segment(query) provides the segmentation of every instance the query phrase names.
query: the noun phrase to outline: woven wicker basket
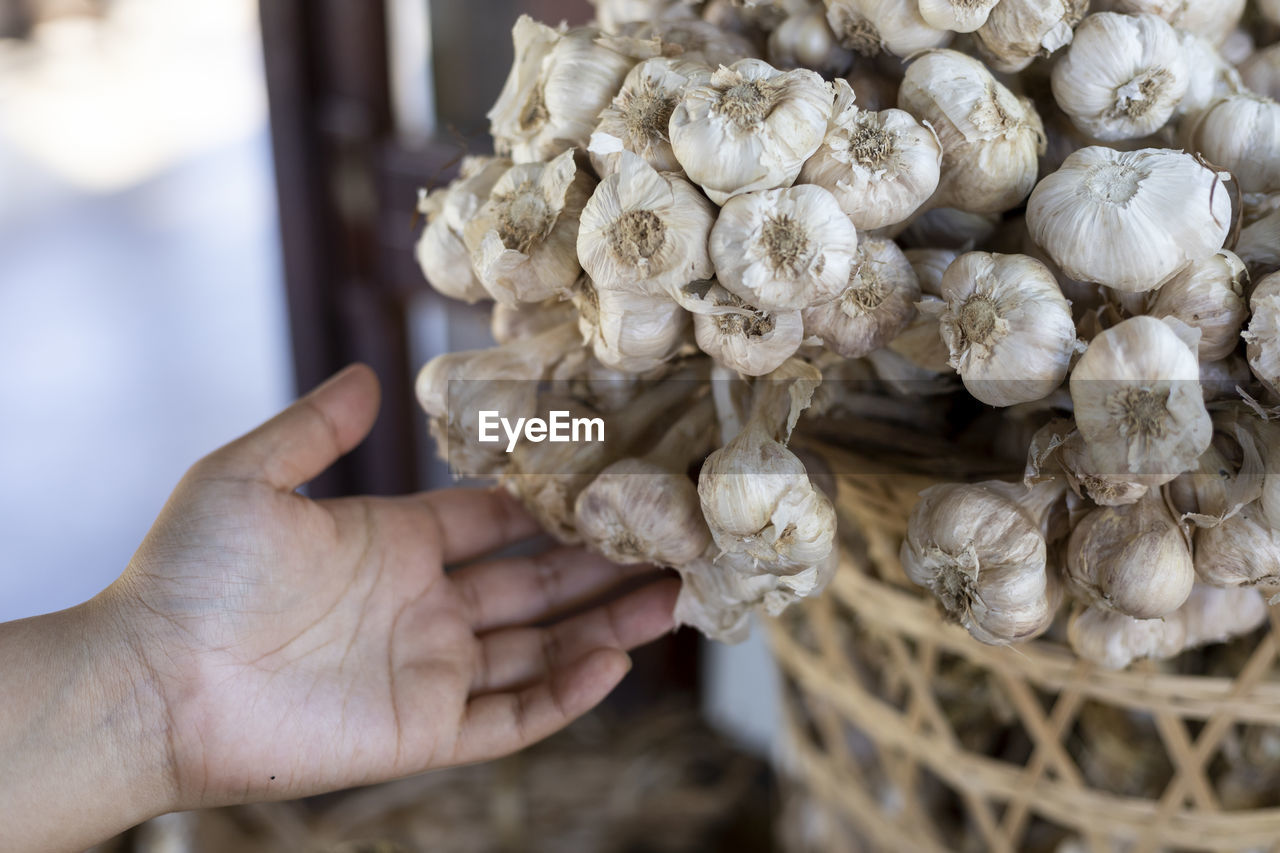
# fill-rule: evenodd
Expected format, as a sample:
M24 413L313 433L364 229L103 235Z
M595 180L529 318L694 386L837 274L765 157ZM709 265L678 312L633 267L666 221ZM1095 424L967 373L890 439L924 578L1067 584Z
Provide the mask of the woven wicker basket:
M1062 642L1046 639L1015 647L986 647L941 617L933 602L906 580L897 557L907 517L928 477L841 473L837 478L839 518L846 552L828 594L798 605L768 627L783 679L795 771L809 803L807 826L790 846L810 850L1152 851L1159 850L1280 850L1280 676L1276 673L1278 616L1273 607L1270 627L1230 644L1184 655L1172 662L1110 673L1079 661Z

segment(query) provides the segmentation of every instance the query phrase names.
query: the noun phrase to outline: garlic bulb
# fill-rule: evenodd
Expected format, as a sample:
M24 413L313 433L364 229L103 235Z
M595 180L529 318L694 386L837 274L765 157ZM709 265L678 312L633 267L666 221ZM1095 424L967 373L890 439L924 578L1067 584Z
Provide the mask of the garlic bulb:
M739 555L716 554L714 544L701 559L679 567L683 581L674 612L676 625L691 625L714 640L730 644L742 642L749 636L751 612L759 610L776 617L797 600L821 593L834 575L839 561L835 550L822 562L793 574L777 574L752 569L748 560Z
M1239 94L1220 100L1203 112L1196 121L1192 135L1192 146L1216 166L1229 170L1244 193L1271 193L1280 191L1280 104L1268 98L1250 94Z
M802 67L817 71L825 76L833 76L843 73L853 64L853 53L840 45L828 24L823 8L816 4L807 10L789 15L769 36L767 53L769 61L775 66L784 69Z
M1205 39L1194 33L1180 30L1178 34L1189 73L1188 88L1175 110L1175 117L1195 116L1219 99L1242 93L1244 88L1239 72Z
M631 24L642 23L658 18L692 18L694 14L694 4L688 0L589 0L595 8L595 19L606 32L618 33Z
M1274 586L1280 582L1280 534L1266 522L1259 505L1254 503L1216 526L1198 529L1195 535L1195 570L1199 578L1206 583L1223 587L1267 585Z
M1248 307L1243 294L1248 275L1243 262L1231 252L1223 250L1205 259L1192 264L1156 291L1148 315L1158 318L1174 317L1201 331L1198 356L1201 361L1215 361L1224 358L1236 349L1241 328L1248 317Z
M1266 602L1258 590L1250 588L1222 589L1197 582L1182 607L1164 619L1139 620L1094 606L1075 614L1068 626L1068 639L1074 651L1082 657L1110 669L1121 669L1141 658L1167 659L1189 649L1212 643L1219 643L1250 632L1266 621L1268 614Z
M1195 578L1192 556L1185 535L1157 493L1151 492L1133 504L1095 509L1080 521L1072 532L1067 549L1067 577L1072 587L1084 601L1111 609L1137 619L1152 619L1170 615L1186 601Z
M1070 309L1052 274L1043 264L1026 256L972 252L955 259L942 278L942 295L948 306L940 321L941 332L951 352L950 364L961 376L969 393L992 406L1005 406L1042 399L1064 382L1076 345L1076 332Z
M483 350L451 352L438 356L425 364L415 379L415 396L428 417L430 430L437 443L440 455L456 474L471 476L490 476L503 470L510 460L503 443L480 442L480 410L497 410L512 418L535 415L538 382L579 349L575 325L570 322L553 327L509 346Z
M630 292L597 287L588 276L583 276L575 288L573 300L579 312L578 323L584 342L591 347L593 354L605 367L628 373L646 373L671 360L690 337L690 318L680 305L665 295L651 296Z
M593 178L576 167L572 151L566 151L550 162L523 164L512 167L496 182L488 200L462 232L478 279L496 300L507 303L536 302L569 293L580 272L575 246L581 213L594 188Z
M1268 617L1268 605L1262 594L1256 588L1239 588L1223 589L1203 584L1196 584L1190 596L1178 613L1186 628L1186 644L1188 648L1214 643L1225 642L1231 638L1249 633L1264 623Z
M600 183L582 210L577 238L577 258L601 290L624 290L652 296L662 295L690 281L709 278L714 270L707 249L708 236L716 219L714 208L690 183L672 174L660 174L637 155L624 151L619 155L618 170Z
M1121 506L1135 503L1149 491L1148 485L1115 473L1102 473L1079 432L1073 430L1063 441L1058 451L1060 463L1075 494L1086 496L1100 506Z
M765 312L749 305L717 284L712 284L697 304L692 306L687 299L682 303L692 311L695 337L698 347L718 363L748 376L758 376L772 372L799 350L804 338L803 318L800 311Z
M916 274L922 293L940 297L942 293L942 281L946 271L962 252L953 249L933 248L924 249L914 248L903 252Z
M882 347L895 338L916 316L915 302L921 297L919 284L909 261L893 241L881 238L866 238L859 247L846 288L836 299L803 310L804 329L807 335L820 337L828 348L846 358L861 358Z
M1239 424L1243 414L1234 408L1215 413L1215 433L1211 445L1200 457L1195 468L1172 481L1166 488L1167 501L1175 512L1180 514L1179 520L1200 527L1217 526L1262 496L1265 477L1265 467L1253 435ZM1251 412L1243 417L1252 420L1256 418Z
M722 65L729 66L744 58L759 58L759 53L752 41L744 34L722 28L700 19L666 18L653 21L634 30L632 34L639 38L656 38L664 55L702 64L714 69Z
M855 106L853 89L843 80L837 80L835 109L821 147L802 167L798 180L803 184L814 184L829 190L858 230L869 231L905 220L932 196L941 179L942 147L932 128L919 122L904 110L890 109L879 112L860 110Z
M702 186L712 200L722 205L734 196L750 191L788 187L794 182L804 162L817 150L825 133L833 96L831 88L817 73L803 69L781 72L761 60L745 59L716 71L708 83L689 86L669 122L670 141L676 157L692 181Z
M917 304L917 314L915 319L889 343L888 349L921 369L936 375L954 375L950 362L950 351L940 332L939 321L946 308L944 300L924 294Z
M589 152L592 165L600 176L606 177L616 170L620 151L628 151L640 156L658 172L683 172L672 149L669 137L669 119L689 85L708 83L711 73L707 67L684 60L659 57L640 62L628 73L618 94L602 113L591 137Z
M1247 329L1242 335L1247 344L1247 358L1254 375L1274 393L1280 394L1280 273L1274 273L1258 280L1249 301L1252 316Z
M1231 224L1231 202L1221 177L1188 154L1155 148L1124 152L1094 145L1077 151L1067 158L1061 169L1039 181L1028 202L1026 220L1033 239L1069 277L1083 282L1100 283L1125 293L1154 290L1187 265L1209 257L1223 247Z
M857 230L829 191L814 185L800 185L787 189L767 190L737 196L726 202L710 233L709 249L717 278L726 289L760 309L775 311L796 310L835 299L847 285L858 244Z
M1140 315L1126 320L1096 335L1071 373L1070 390L1077 424L1101 475L1137 479L1158 486L1191 469L1212 440L1212 425L1199 388L1199 365L1195 354L1165 322Z
M517 443L502 474L502 485L518 497L543 529L565 544L576 544L582 540L576 526L575 503L580 493L610 464L635 453L638 441L664 418L670 417L674 407L685 405L695 385L686 372L648 386L607 418L578 401L545 395L539 400L538 413L544 419L549 411L566 411L570 419L599 418L604 421L603 441L577 442L523 441Z
M685 471L691 463L706 453L715 437L714 408L705 397L680 417L664 434L658 445L643 457L623 459L607 467L575 498L575 526L585 542L614 562L622 565L646 562L662 566L682 566L699 558L711 543L711 535L700 509L696 487Z
M1273 44L1249 56L1239 67L1239 72L1244 84L1257 94L1273 99L1280 99L1280 44Z
M1189 86L1189 72L1177 32L1161 18L1148 14L1129 16L1103 12L1088 16L1076 30L1071 46L1052 69L1051 82L1055 100L1081 130L1102 141L1134 139L1149 135L1167 123Z
M981 55L995 71L1011 73L1023 70L1036 58L1048 56L1071 43L1075 28L1085 16L1089 6L1089 0L1001 0L991 11L986 21L975 33L977 46Z
M999 0L918 0L918 5L921 16L931 27L961 33L973 32L983 26Z
M1161 0L1111 0L1112 11L1131 14L1147 13L1158 16L1176 28L1199 35L1215 45L1221 43L1232 29L1239 23L1245 9L1245 0Z
M1136 619L1100 606L1095 605L1076 611L1068 623L1067 631L1068 641L1073 651L1080 657L1107 669L1120 670L1141 659L1167 659L1180 653L1187 645L1187 632L1184 620L1172 616L1161 619Z
M1060 600L1060 587L1047 565L1047 546L1035 516L1016 503L1007 484L1001 483L941 484L924 490L910 517L900 557L905 572L913 582L930 590L937 598L948 617L965 627L976 639L989 644L1003 644L1030 639L1048 629ZM1051 482L1034 488L1049 494L1062 494Z
M416 245L415 254L420 267L431 286L443 295L469 303L488 298L488 293L473 271L469 252L464 244L462 235L464 228L488 198L493 186L512 165L506 158L486 157L466 157L460 167L460 176L445 189L433 192L420 200L419 211L427 216L428 223Z
M576 146L584 148L602 110L610 104L635 60L609 48L598 40L599 31L589 28L551 28L522 14L513 29L515 60L498 100L488 114L496 150L520 163L546 160Z
M981 62L953 50L939 50L930 52L909 64L899 92L899 106L921 120L929 122L938 135L943 151L941 181L932 205L954 207L974 213L997 213L1018 206L1034 186L1037 174L1037 158L1045 143L1041 121L1029 99L1019 98L996 80Z
M827 20L843 46L865 56L875 56L883 51L902 57L909 57L924 50L944 46L952 36L944 29L929 25L922 16L916 0L825 0Z
M784 444L801 410L807 406L821 378L819 369L794 359L766 378L757 382L750 417L740 433L704 461L698 480L698 492L702 509L717 546L723 554L740 554L776 573L805 570L826 560L834 548L835 514L830 500L810 482L804 465Z
M1275 209L1242 228L1234 250L1257 276L1274 271L1280 266L1280 209Z
M495 303L492 310L490 328L492 338L500 345L521 339L531 337L541 332L576 319L577 313L570 300L551 299L541 303L509 304Z

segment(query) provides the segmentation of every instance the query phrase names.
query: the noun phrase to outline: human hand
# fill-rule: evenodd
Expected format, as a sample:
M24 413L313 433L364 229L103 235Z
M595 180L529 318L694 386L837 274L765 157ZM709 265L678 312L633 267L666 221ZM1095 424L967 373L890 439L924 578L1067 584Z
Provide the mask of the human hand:
M580 549L556 547L536 556L492 559L446 570L537 534L536 525L514 500L499 492L457 489L397 498L348 498L314 502L294 491L360 442L374 422L380 393L371 370L358 366L345 371L264 425L197 463L184 477L120 580L91 603L105 634L118 638L115 670L130 683L105 686L109 694L145 693L149 709L139 729L139 755L152 750L164 793L154 812L303 796L508 754L550 734L596 705L630 668L626 650L670 631L677 581L660 579L601 606L560 618L640 570L619 568Z

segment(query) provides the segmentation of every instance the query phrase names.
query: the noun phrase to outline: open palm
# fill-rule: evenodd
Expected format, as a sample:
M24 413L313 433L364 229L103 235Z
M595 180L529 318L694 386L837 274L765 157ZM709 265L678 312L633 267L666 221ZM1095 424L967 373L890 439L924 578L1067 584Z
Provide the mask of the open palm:
M507 754L546 736L600 702L630 667L625 651L671 629L676 581L663 579L589 610L580 610L637 569L621 569L579 549L554 548L533 556L492 559L445 571L537 534L536 525L509 497L497 492L457 489L399 498L351 498L314 502L293 491L357 444L368 432L378 408L377 382L367 368L351 368L263 426L198 463L183 480L117 586L134 612L129 619L139 660L154 679L166 710L171 778L182 808L301 796Z

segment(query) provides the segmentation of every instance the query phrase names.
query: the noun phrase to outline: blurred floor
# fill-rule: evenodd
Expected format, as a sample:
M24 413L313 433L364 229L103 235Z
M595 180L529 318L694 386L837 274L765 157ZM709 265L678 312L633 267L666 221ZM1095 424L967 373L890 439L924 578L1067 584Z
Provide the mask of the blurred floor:
M117 42L63 31L99 60L67 64L21 63L26 89L14 74L0 82L0 458L0 621L67 607L93 596L121 572L173 486L193 460L269 416L293 395L278 249L270 149L261 102L261 71L255 35L242 15L253 4L227 0L238 15L177 21L178 10L195 8L195 0L130 0L116 4L132 18L113 21ZM104 116L119 120L119 126L99 125Z

